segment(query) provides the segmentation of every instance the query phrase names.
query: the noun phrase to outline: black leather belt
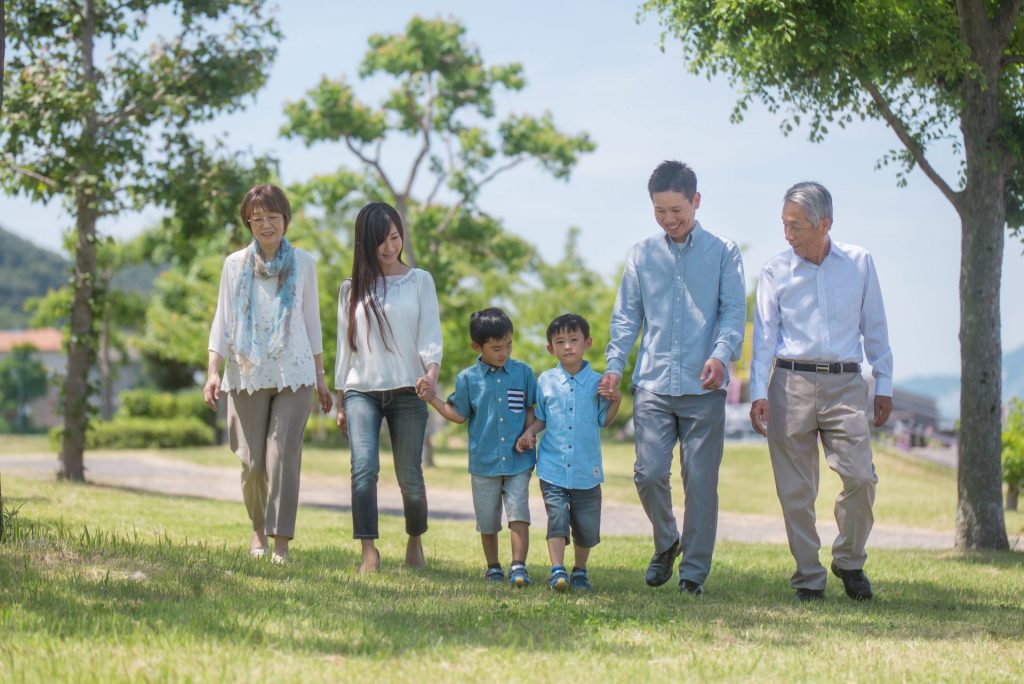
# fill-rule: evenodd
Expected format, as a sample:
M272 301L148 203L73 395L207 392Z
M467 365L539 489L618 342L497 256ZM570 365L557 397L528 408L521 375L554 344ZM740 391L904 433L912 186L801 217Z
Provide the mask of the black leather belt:
M859 363L849 362L840 362L818 363L802 362L783 359L776 359L775 363L776 367L794 371L822 373L827 374L852 373L860 373L861 367Z

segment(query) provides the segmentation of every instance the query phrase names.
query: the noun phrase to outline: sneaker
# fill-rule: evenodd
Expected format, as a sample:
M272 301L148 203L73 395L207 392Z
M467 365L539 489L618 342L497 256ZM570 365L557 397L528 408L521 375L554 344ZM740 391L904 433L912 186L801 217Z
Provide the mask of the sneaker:
M558 565L552 566L548 585L550 589L561 592L568 590L570 586L570 578L564 566Z
M572 589L577 590L589 590L592 588L586 568L572 570L570 577L570 584Z
M645 580L648 585L654 587L660 586L666 583L672 577L675 560L679 555L681 550L678 538L668 549L660 553L655 553L650 561Z
M488 568L485 573L484 581L499 583L504 581L505 577L502 568L499 567L495 568Z
M874 596L870 582L862 569L846 570L840 569L833 560L831 565L831 569L834 574L842 580L846 594L852 599L858 601L869 600Z
M699 584L691 580L681 579L679 583L679 587L680 591L696 596L702 596L704 592L702 585Z
M796 589L795 596L795 600L803 602L811 602L824 600L824 590L819 590L801 587Z
M511 566L509 574L509 583L518 588L523 588L529 585L530 581L527 569L525 564L519 563Z

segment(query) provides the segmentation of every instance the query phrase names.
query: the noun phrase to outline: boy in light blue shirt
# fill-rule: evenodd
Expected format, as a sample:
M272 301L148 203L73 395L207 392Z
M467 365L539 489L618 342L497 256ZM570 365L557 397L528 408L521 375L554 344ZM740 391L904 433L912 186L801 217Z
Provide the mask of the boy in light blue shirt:
M548 351L556 356L559 362L557 367L546 371L539 377L536 418L516 444L518 448L529 449L536 445L536 433L546 429L537 456L537 472L548 516L547 543L552 565L548 588L559 591L591 588L587 568L590 550L600 542L601 484L603 477L600 429L611 424L622 397L616 388L608 399L598 397L598 385L602 376L592 369L583 356L592 343L588 321L576 314L565 314L554 319L547 329ZM570 576L563 563L570 533L574 539L575 565Z
M460 424L469 421L469 464L476 521L488 567L485 573L485 580L499 582L505 579L499 559L497 534L501 529L501 509L503 502L510 532L512 557L508 582L521 589L530 583L526 564L529 542L530 513L528 504L529 484L536 458L533 446L517 449L517 441L528 424L533 421L537 386L533 371L527 364L511 359L513 323L501 308L489 308L472 314L470 324L471 347L480 354L476 363L460 372L456 378L455 389L446 402L435 396L425 398L447 420Z

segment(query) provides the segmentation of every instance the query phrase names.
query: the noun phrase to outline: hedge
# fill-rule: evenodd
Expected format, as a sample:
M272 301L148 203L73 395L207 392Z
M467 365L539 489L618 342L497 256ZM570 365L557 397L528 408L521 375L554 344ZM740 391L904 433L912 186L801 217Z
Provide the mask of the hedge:
M167 418L133 417L119 416L112 420L104 422L96 421L91 424L86 436L86 449L111 448L167 448L211 445L217 441L215 428L197 417L190 416ZM50 441L55 448L59 448L62 426L58 426L50 431Z

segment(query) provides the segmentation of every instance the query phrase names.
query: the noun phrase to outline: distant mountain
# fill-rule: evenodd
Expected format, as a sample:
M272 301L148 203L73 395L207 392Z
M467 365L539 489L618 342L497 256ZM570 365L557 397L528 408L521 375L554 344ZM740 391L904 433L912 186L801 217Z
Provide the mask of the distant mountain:
M69 262L60 255L37 246L0 227L0 329L17 329L27 327L29 318L23 308L25 300L32 297L45 295L49 289L56 289L66 283L69 276Z
M944 417L953 419L959 417L960 379L958 375L937 375L916 377L896 383L901 388L920 394L933 397L937 400L939 410ZM1004 403L1014 396L1024 399L1024 346L1004 355L1002 365L1002 393Z

